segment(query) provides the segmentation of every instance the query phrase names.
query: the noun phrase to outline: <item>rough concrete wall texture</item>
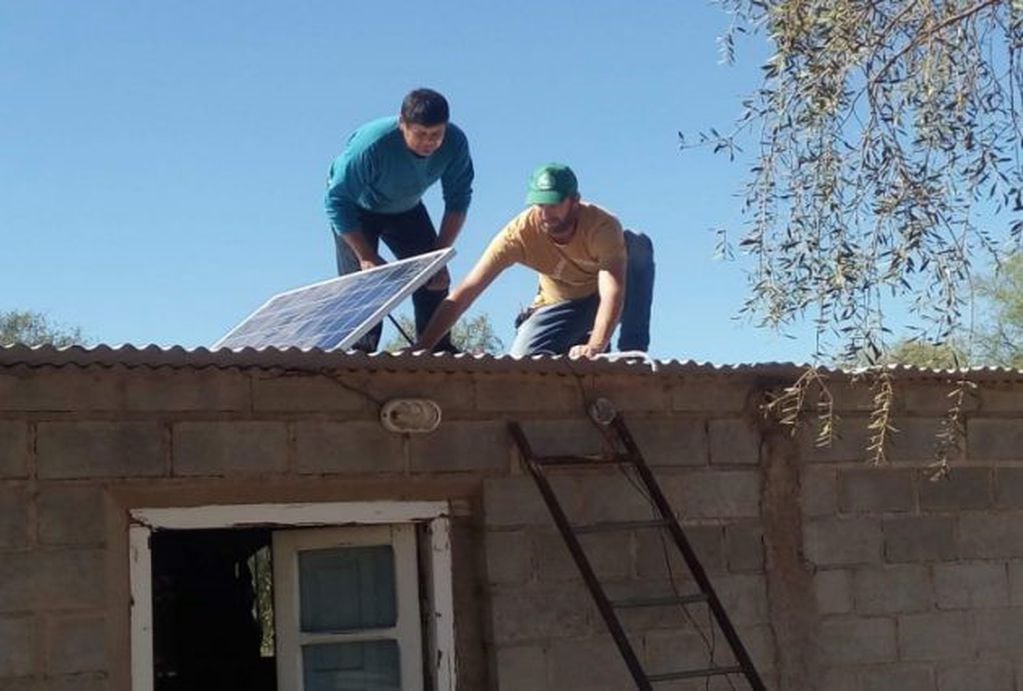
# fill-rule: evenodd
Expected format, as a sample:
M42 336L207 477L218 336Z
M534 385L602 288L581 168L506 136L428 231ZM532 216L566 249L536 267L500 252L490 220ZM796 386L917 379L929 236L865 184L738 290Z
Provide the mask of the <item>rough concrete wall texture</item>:
M597 453L604 445L585 415L587 401L604 395L620 410L668 497L769 688L793 690L1014 689L1023 678L1023 384L983 383L966 408L964 441L947 480L931 481L934 435L941 425L947 387L932 378L897 381L895 434L888 466L865 466L870 397L860 388L835 387L840 436L830 448L817 448L808 428L794 435L761 416L757 369L699 376L534 374L353 371L298 373L267 369L65 367L0 369L0 689L128 689L129 681L127 511L130 507L363 500L456 499L469 508L455 551L456 619L461 689L631 689L628 673L531 479L521 466L506 424L518 420L540 454ZM638 529L583 536L583 546L612 598L694 591L685 566L658 530ZM653 673L729 662L728 647L719 633L709 634L706 608L694 605L687 614L671 607L626 610L622 619L644 665ZM651 505L623 471L596 469L554 473L554 487L572 521L582 524L651 518ZM442 426L430 436L397 435L384 431L377 420L380 402L396 397L433 397L445 411ZM702 680L665 687L704 689ZM709 688L732 688L719 678Z

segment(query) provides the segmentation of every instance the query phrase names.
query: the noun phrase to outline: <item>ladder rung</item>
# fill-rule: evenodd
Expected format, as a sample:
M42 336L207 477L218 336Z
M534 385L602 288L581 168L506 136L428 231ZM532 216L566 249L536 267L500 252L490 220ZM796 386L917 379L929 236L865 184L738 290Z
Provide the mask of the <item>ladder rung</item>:
M572 526L572 530L577 534L620 531L668 526L669 522L664 519L655 519L651 520L643 520L600 523L589 525L584 525Z
M651 682L656 682L683 679L702 678L714 676L720 676L732 674L743 674L743 669L739 666L733 666L729 667L714 667L676 672L668 673L647 675L647 680Z
M629 608L654 607L705 602L708 600L708 595L701 593L691 594L693 595L655 597L643 598L633 598L611 601L612 606L619 608Z
M632 465L634 462L630 456L622 454L611 457L601 456L563 455L536 457L534 461L539 465L545 468L592 466Z

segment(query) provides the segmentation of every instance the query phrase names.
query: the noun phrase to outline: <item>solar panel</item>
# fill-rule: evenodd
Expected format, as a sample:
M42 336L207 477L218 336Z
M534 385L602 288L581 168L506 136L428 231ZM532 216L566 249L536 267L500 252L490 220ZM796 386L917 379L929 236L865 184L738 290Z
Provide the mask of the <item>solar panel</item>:
M405 298L425 283L454 256L454 249L447 248L303 287L275 295L216 343L213 348L264 348L268 347L334 350L349 348L378 323Z

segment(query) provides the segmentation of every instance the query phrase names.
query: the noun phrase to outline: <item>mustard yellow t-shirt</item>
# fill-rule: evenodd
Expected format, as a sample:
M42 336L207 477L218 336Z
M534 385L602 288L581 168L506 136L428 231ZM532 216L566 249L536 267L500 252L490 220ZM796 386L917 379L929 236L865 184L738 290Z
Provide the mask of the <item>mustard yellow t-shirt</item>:
M539 307L573 299L583 298L596 293L598 272L609 268L615 260L624 258L626 253L622 226L615 216L594 204L580 202L576 231L571 240L563 245L553 242L540 226L538 214L530 207L511 220L494 238L483 255L483 260L500 271L518 262L539 272L539 291L532 306Z

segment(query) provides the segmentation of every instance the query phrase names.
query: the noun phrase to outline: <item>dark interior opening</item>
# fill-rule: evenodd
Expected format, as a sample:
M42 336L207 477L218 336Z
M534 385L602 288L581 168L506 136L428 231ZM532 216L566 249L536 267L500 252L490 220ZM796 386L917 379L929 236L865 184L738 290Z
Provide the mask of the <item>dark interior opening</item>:
M275 691L277 687L273 640L271 533L265 529L247 529L156 531L151 535L153 606L154 678L156 691L248 690L257 691Z

